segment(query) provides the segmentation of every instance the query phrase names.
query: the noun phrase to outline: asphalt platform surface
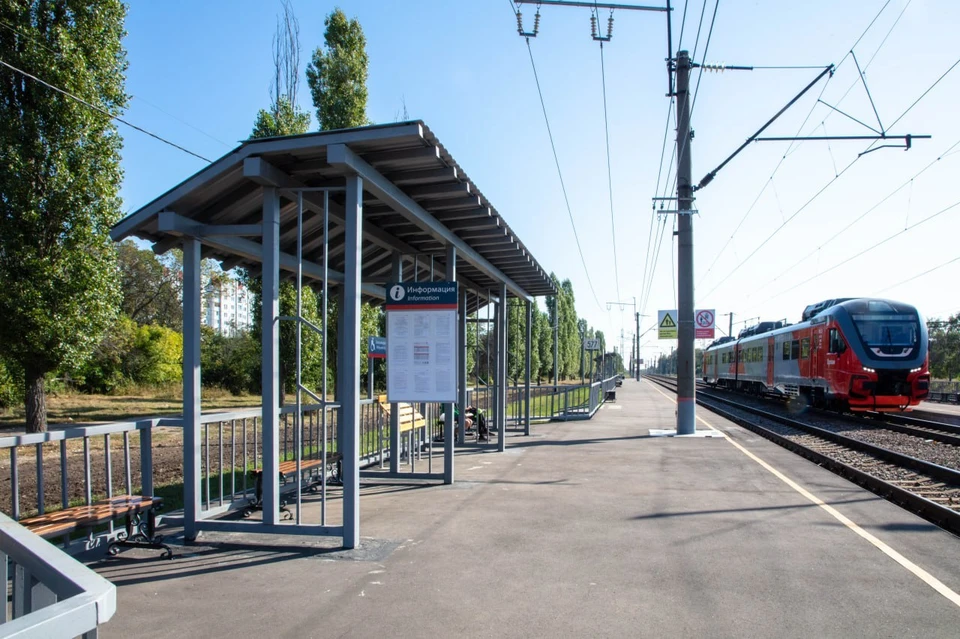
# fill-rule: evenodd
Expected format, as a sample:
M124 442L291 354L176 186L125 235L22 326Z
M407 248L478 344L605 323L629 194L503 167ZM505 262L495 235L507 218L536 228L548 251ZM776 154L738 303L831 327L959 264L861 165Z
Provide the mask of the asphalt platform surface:
M701 430L717 429L726 436L683 438L649 436L650 429L672 429L676 410L668 392L648 382L628 381L591 421L535 425L533 437L508 437L507 453L458 450L455 486L365 486L361 499L361 549L343 552L327 541L290 537L207 535L196 546L177 546L173 561L158 560L155 552L133 551L91 565L118 585L118 613L100 629L103 637L551 637L959 637L960 628L960 539L750 432L698 408Z

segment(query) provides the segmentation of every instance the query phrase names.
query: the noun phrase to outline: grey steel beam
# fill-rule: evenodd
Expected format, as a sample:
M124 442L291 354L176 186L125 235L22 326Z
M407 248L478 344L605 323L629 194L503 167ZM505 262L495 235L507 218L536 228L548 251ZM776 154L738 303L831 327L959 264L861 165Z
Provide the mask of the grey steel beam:
M256 182L280 187L286 190L294 190L306 187L301 181L285 173L262 158L258 157L245 158L244 165L244 176ZM417 254L419 250L365 220L363 226L363 238L386 249L408 255ZM312 210L322 213L324 199L322 193L316 192L303 192L303 203ZM331 221L342 226L344 225L344 214L339 205L328 198L330 206L329 216ZM375 295L365 290L364 294L384 299L384 294Z
M526 329L525 352L525 386L524 388L525 404L524 435L529 436L531 432L531 363L532 341L532 313L533 303L529 301L525 303L526 309Z
M458 179L458 172L456 167L445 167L437 169L428 169L404 171L399 171L391 173L387 173L385 176L389 181L397 185L409 185L433 182L439 180L449 181Z
M453 182L451 183L439 183L416 186L411 186L404 189L405 193L416 200L429 199L441 199L448 198L452 195L468 195L471 191L470 183L464 182Z
M264 256L263 245L243 238L218 236L204 238L203 244L256 262L263 262ZM165 212L158 215L158 227L161 231L190 238L194 223L189 219L174 213ZM312 262L303 262L303 274L306 278L323 281L323 268ZM279 252L279 266L282 270L294 273L297 271L296 256L287 253ZM362 294L384 300L385 294L383 288L372 285L365 285ZM344 281L344 274L328 268L328 275L331 282L340 283Z
M192 238L183 238L183 245L183 384L183 449L184 471L183 495L184 503L184 534L187 540L194 540L198 534L197 523L201 507L200 481L201 459L200 421L201 413L200 329L201 319L201 254L199 240Z
M439 161L440 157L439 147L433 146L426 146L415 148L373 152L366 155L366 161L372 165L385 165L401 163ZM328 153L328 163L333 164L330 160Z
M279 323L279 282L280 260L279 240L280 222L279 195L276 188L266 185L263 189L263 223L262 246L263 253L261 281L262 285L261 303L262 307L261 321L262 435L263 448L262 473L263 523L269 525L279 524L279 405L281 380L279 373L280 336Z
M466 243L460 239L410 197L405 194L343 143L328 146L328 161L333 165L348 168L358 173L363 179L367 189L416 224L435 239L455 247L462 258L495 280L506 282L507 287L517 296L526 299L532 299L523 288L513 282Z
M498 452L505 452L505 442L507 417L506 413L508 400L507 395L508 386L507 381L508 352L509 344L508 338L509 334L509 315L507 311L509 304L508 294L505 285L501 283L500 290L501 307L500 320L501 331L498 336L500 341L498 354L500 361L500 377L498 381L501 391L499 397L500 405L502 409L501 429L498 441Z
M346 254L343 305L340 309L340 328L343 334L344 357L342 358L344 387L341 396L341 409L342 421L337 427L343 432L342 467L343 493L343 546L348 549L356 548L360 541L359 488L360 390L359 386L361 273L362 269L362 203L363 189L362 178L348 175L344 210L346 231L345 236Z
M237 170L236 161L254 155L275 152L290 153L302 148L310 148L325 144L340 144L389 139L394 140L405 137L423 139L424 133L422 123L412 123L408 125L391 125L387 127L367 127L362 129L338 131L318 135L314 134L293 138L289 137L246 142L237 149L225 155L178 186L152 202L133 215L118 222L111 230L111 237L115 242L125 239L155 214L170 207L185 195L202 186L209 187L229 178ZM389 129L388 134L384 135L385 129Z
M483 204L478 196L463 196L443 199L431 200L428 205L430 211L456 210L476 208Z
M391 473L399 473L400 441L399 409L396 403L390 404L390 454L389 467ZM398 282L403 281L403 262L402 255L398 253L393 253L392 258L391 267L390 271L392 280ZM389 344L390 336L388 332L387 339ZM389 366L389 357L386 365Z
M454 421L454 403L449 403L444 406L445 413L444 422L444 484L453 484L455 479L454 464L454 446L457 428ZM451 281L456 281L456 269L457 251L456 246L449 244L446 251L446 280ZM461 416L465 407L461 406L460 410ZM454 352L459 354L459 347Z
M458 423L458 441L461 445L465 443L465 427L467 400L467 341L466 337L467 303L467 289L463 287L458 287L459 298L458 303L457 342L456 350L458 358L457 367L458 389L458 402L460 406L460 413Z

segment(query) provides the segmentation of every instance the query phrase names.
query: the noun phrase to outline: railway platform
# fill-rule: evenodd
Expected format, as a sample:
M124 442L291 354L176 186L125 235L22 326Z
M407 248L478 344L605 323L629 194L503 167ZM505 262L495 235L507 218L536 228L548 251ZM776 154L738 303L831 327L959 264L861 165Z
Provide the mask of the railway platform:
M510 438L506 454L462 450L454 486L381 486L360 496L365 537L357 551L340 551L304 538L210 536L195 546L176 546L173 561L135 554L94 564L99 573L118 584L118 613L100 631L105 638L143 634L160 637L323 636L460 637L604 636L659 637L957 637L960 615L960 539L748 431L698 408L699 428L715 436L688 438L654 437L649 432L673 427L675 406L668 392L650 383L625 380L614 403L606 403L592 420L535 426L533 436Z

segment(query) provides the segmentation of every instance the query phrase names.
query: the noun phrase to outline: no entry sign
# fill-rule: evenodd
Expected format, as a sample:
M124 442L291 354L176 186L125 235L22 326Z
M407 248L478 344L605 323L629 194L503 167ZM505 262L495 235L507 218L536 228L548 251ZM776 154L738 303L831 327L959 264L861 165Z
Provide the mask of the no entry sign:
M715 310L711 309L704 309L702 310L697 310L695 316L695 339L714 339L715 333Z

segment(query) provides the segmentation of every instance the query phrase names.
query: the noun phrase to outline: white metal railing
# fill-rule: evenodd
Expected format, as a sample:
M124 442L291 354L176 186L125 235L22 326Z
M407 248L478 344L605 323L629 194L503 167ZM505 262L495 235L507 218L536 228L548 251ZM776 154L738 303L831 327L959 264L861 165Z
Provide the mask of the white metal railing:
M108 621L116 612L116 586L56 547L30 532L0 512L0 581L5 596L0 611L0 633L3 637L56 639L79 636L92 637L96 636L98 626ZM9 581L12 581L12 601L8 603L6 596Z

